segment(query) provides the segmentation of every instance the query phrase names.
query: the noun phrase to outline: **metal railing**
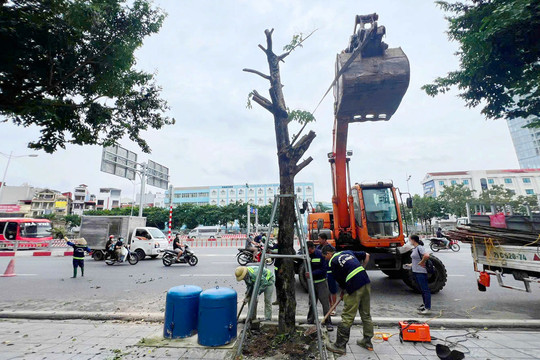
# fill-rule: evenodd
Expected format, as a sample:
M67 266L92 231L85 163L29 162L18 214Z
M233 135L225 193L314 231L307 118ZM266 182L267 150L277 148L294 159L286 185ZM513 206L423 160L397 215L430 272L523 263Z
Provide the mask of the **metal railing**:
M0 241L0 250L10 250L14 251L23 250L37 250L35 249L49 251L53 249L62 248L67 248L68 246L66 240L62 239L53 239L51 240L36 240L32 241L22 240L4 240Z

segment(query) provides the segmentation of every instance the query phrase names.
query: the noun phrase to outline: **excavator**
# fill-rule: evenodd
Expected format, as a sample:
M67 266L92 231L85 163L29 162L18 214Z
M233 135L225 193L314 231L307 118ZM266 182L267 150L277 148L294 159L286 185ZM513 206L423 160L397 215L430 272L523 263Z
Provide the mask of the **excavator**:
M386 32L385 27L377 24L378 14L356 15L354 30L347 48L336 56L336 76L332 85L335 99L334 109L333 148L328 157L331 167L333 190L332 205L334 209L330 212L313 212L308 214L308 231L311 240L317 240L319 233L325 233L338 250L362 250L370 253L370 262L367 270L380 270L390 277L401 279L412 289L420 291L411 271L402 266L411 262L411 247L406 245L400 206L401 195L391 182L351 183L349 169L349 164L352 152L347 150L347 139L349 123L372 121L376 122L389 121L397 109L409 85L410 73L409 61L401 48L390 48L381 40ZM429 285L432 293L437 293L445 286L447 276L445 266L439 259L432 257L436 272L429 275ZM409 195L406 201L408 207L412 207L412 200Z

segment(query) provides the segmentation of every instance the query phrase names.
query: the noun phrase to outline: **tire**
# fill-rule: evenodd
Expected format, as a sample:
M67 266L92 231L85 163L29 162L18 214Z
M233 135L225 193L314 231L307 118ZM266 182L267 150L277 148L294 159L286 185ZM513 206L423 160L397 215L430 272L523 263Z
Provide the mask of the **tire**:
M241 266L245 266L251 261L252 257L252 256L244 252L242 252L237 255L237 261Z
M447 280L447 272L445 267L441 260L435 256L431 255L430 257L436 270L435 274L428 274L428 284L432 295L439 292L443 289L446 284ZM404 277L404 282L416 292L421 293L420 287L419 286L412 271L408 270L408 276Z
M139 259L138 255L135 253L130 253L128 257L128 261L130 265L136 265L138 263Z
M406 270L380 270L385 274L391 279L402 279L407 275Z
M197 265L198 261L198 258L194 255L193 255L189 258L188 263L190 266L194 266Z
M432 242L430 245L430 249L434 252L436 252L440 251L440 249L436 244Z
M304 291L308 292L308 285L307 280L305 276L305 265L302 263L299 268L298 276L300 284L304 290Z
M136 249L134 253L137 255L139 260L143 260L146 256L145 252L143 251L145 250L140 249Z
M100 250L95 250L92 254L92 258L96 261L100 261L104 260L104 253Z
M460 249L460 245L456 243L455 243L451 245L451 250L455 252L458 252Z
M159 256L157 255L151 255L150 257L151 259L155 259Z
M164 257L163 255L162 261L164 266L171 266L171 265L173 261L172 257L169 255L165 255Z

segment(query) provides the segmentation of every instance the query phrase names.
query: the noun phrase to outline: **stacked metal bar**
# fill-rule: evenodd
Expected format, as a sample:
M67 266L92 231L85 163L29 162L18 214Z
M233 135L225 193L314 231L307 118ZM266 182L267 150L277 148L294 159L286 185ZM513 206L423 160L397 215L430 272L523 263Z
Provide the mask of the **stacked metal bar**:
M452 239L458 240L465 243L471 243L474 241L482 241L489 238L501 245L532 246L536 246L540 245L540 234L537 232L531 232L511 229L497 228L486 226L470 224L471 225L458 226L456 230L447 231L446 234Z

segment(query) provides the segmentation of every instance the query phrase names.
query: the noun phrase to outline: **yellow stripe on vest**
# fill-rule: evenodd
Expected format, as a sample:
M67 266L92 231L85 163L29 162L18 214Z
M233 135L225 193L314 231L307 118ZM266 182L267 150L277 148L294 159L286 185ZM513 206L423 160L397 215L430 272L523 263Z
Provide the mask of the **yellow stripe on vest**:
M357 274L360 272L366 270L361 266L357 268L350 273L349 274L346 278L346 282L350 280L352 278Z
M315 264L315 262L320 263L321 262L321 258L314 258L310 260L312 261L310 262L314 262Z

